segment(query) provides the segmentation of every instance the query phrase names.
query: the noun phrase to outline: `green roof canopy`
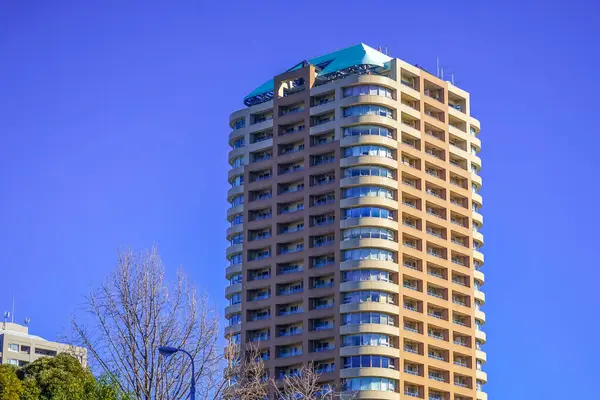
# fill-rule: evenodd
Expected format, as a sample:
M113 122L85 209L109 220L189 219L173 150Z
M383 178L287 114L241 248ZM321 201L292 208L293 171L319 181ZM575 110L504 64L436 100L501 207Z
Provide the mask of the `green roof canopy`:
M317 73L317 77L322 77L356 66L361 66L365 65L373 67L384 67L392 58L362 43L334 52L307 60L311 64L321 68ZM274 88L273 78L255 89L243 99L246 105L250 105L262 102L252 100L256 97L268 97L268 94L273 92ZM299 63L287 71L291 71L302 67L304 63Z

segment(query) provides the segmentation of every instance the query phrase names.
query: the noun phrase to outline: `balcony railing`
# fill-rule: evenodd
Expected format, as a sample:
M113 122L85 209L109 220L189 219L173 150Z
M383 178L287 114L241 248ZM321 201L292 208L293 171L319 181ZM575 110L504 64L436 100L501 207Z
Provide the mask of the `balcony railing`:
M444 320L443 316L432 312L431 312L427 314L429 315L428 316L438 319L442 320L443 318Z
M442 356L440 356L434 353L430 353L429 352L428 357L434 359L441 361L445 361L444 357Z
M442 382L446 382L446 380L441 376L433 374L429 374L428 377L430 379ZM440 398L441 400L441 397L437 397ZM430 397L431 399L431 394Z
M445 340L443 335L441 334L434 333L429 331L428 336L438 340Z
M404 350L404 351L415 354L418 354L418 350L414 349L410 347L406 347L405 345Z
M280 351L279 356L281 358L285 358L295 356L302 355L302 350L294 349L295 350L287 351Z

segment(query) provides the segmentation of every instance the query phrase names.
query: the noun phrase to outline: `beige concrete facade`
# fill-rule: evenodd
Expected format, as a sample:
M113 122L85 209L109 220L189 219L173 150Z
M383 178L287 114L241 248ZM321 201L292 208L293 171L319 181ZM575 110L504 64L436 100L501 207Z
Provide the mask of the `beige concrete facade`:
M227 238L232 242L226 253L228 259L226 296L231 302L225 313L230 322L224 334L242 345L255 341L265 352L265 361L272 378L292 373L301 365L313 360L322 371L321 381L354 390L359 384L358 399L394 399L471 400L484 398L485 335L480 327L485 324L483 282L481 195L479 122L470 115L469 93L397 58L375 74L354 74L317 86L315 67L311 65L274 77L274 99L237 111L230 116L230 182ZM291 81L303 83L292 88Z
M27 326L17 324L8 322L0 323L0 364L8 364L21 367L30 363L42 357L53 357L60 353L68 353L76 357L81 362L84 367L87 365L87 353L85 349L78 347L46 340L38 336L29 334Z

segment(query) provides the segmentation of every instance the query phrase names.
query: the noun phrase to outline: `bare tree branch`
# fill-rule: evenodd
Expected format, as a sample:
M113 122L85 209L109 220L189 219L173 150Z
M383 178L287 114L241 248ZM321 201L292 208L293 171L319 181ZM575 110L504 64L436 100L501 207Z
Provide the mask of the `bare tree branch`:
M216 381L221 385L222 355L217 347L219 328L217 315L210 306L206 295L199 295L180 271L172 284L164 280L164 267L156 247L149 251L137 255L130 251L119 252L116 268L99 288L91 291L85 302L86 317L80 320L73 318L72 325L80 343L88 348L91 361L103 372L115 378L124 392L130 393L135 400L175 400L187 398L191 368L189 361L177 355L167 358L158 355L157 348L162 345L184 348L192 354L196 361L196 375L199 398L212 399ZM89 325L80 321L89 320Z

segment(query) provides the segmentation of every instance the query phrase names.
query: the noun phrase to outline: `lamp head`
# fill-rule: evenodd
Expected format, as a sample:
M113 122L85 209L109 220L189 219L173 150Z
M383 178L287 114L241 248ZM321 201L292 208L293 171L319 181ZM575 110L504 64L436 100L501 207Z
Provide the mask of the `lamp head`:
M159 353L164 356L166 357L170 356L179 351L179 349L177 348L172 347L168 346L162 346L158 348Z

